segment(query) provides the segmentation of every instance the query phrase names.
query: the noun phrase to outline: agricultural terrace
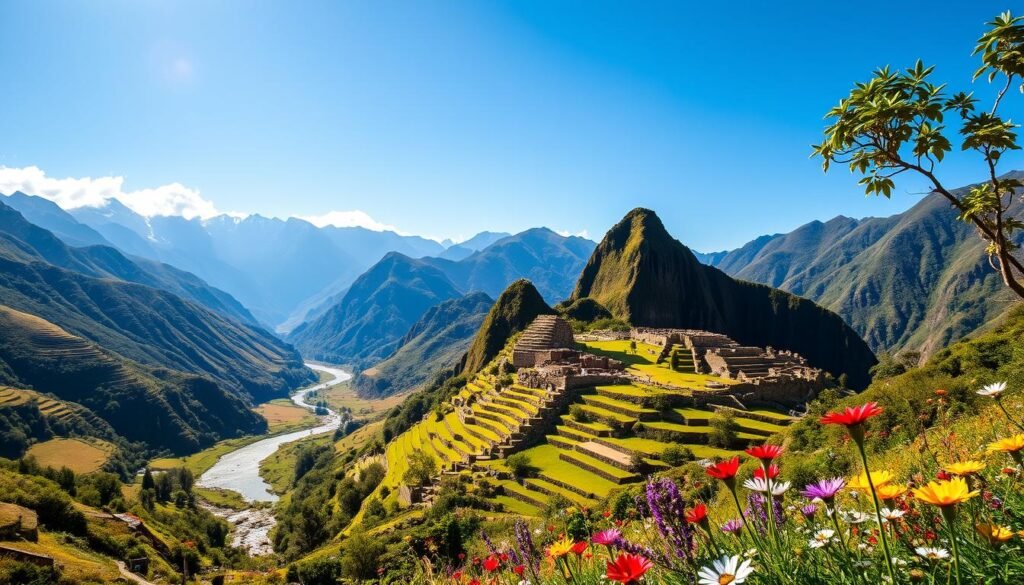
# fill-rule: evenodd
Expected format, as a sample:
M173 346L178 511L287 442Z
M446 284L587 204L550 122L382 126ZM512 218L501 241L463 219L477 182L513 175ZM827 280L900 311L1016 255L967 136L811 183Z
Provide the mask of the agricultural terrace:
M385 455L388 471L382 485L388 487L389 499L396 499L412 453L419 448L435 458L442 473L470 474L497 489L485 496L508 512L537 517L555 496L582 506L591 506L616 487L641 481L648 472L678 464L684 459L716 458L731 455L751 444L760 443L792 422L791 416L768 409L745 410L716 406L706 410L678 406L673 399L700 391L708 381L732 384L731 380L693 373L692 360L675 359L663 365L656 362L660 348L640 343L633 354L628 341L586 343L589 350L627 363L631 372L683 388L671 389L636 383L586 388L568 407L555 411L551 394L545 390L528 388L516 383L502 384L489 367L466 384L444 411L431 413L388 445ZM549 414L557 421L541 443L522 450L533 470L516 478L511 472L503 455L513 452L516 437ZM713 439L725 418L734 422L727 447ZM461 415L455 404L469 404Z
M107 462L116 449L114 445L98 439L81 439L56 438L43 442L34 444L28 450L26 456L34 457L40 465L56 468L66 467L78 474L85 474L100 470Z

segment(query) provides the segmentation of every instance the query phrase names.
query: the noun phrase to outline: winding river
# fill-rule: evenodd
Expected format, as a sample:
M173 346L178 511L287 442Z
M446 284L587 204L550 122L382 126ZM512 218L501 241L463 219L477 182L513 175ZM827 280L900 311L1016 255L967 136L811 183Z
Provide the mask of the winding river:
M319 424L313 428L266 438L224 455L209 469L201 475L197 482L197 486L231 490L239 493L248 503L276 502L278 498L259 474L260 463L284 444L315 435L332 432L340 426L340 417L333 411L328 410L328 414L320 418ZM210 506L206 506L214 513L227 519L234 527L233 545L242 547L254 555L270 553L268 534L275 522L271 512L261 507L254 507L240 511ZM308 368L333 375L335 379L300 390L290 397L296 405L312 410L316 408L305 400L308 394L351 380L351 374L340 369L309 363L305 363Z

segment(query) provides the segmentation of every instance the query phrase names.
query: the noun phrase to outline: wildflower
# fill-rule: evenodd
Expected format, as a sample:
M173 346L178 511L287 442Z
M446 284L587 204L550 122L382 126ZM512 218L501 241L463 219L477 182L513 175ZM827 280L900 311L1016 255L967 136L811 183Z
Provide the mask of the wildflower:
M754 470L753 475L755 478L764 479L776 479L780 474L780 470L778 466L774 464L772 464L767 467L767 474L764 467L761 467Z
M479 579L478 578L474 578L470 580L469 585L481 585L481 583Z
M463 571L459 570L452 573L452 579L456 581L460 581L463 575Z
M770 462L780 456L783 451L783 446L764 444L748 448L745 452L752 457L759 459L764 463Z
M575 543L572 547L572 551L575 555L580 556L586 550L588 546L588 542L584 541L580 541Z
M753 572L750 560L744 560L741 564L739 556L726 556L714 561L711 567L704 567L698 572L698 576L700 585L741 585Z
M826 529L819 530L814 534L813 538L808 541L808 545L812 548L821 548L830 543L835 533L835 530Z
M604 518L609 518L612 514L613 513L609 510L605 510L602 514Z
M707 508L705 504L701 503L685 513L685 519L692 524L700 524L706 521L707 517Z
M735 534L739 532L742 528L743 524L742 520L738 519L731 519L721 526L722 532L729 534Z
M1009 528L991 524L978 524L976 527L977 532L992 545L997 547L1014 537L1014 532Z
M606 566L606 574L608 579L621 583L624 585L637 582L653 565L651 561L644 557L627 553L621 553L615 561L616 562L607 561Z
M616 529L609 529L593 534L591 541L595 544L601 546L612 546L622 536L620 531Z
M895 484L884 484L886 485L877 486L876 493L879 499L884 501L897 498L905 494L909 490L906 486Z
M892 522L901 518L907 513L902 510L898 509L882 508L881 513L883 520Z
M569 537L563 537L563 538L551 544L548 549L548 555L553 558L559 558L571 552L573 547L574 543Z
M738 456L731 459L716 463L706 468L706 473L710 476L728 483L734 479L738 471L740 463Z
M937 562L949 558L949 552L945 549L933 547L917 547L914 552L919 556L931 562Z
M971 461L957 462L948 464L943 467L943 470L953 475L960 476L966 476L978 473L986 467L984 463L978 461L970 460Z
M1024 450L1024 434L1019 434L990 443L987 448L988 451L993 453L998 452L1003 452L1009 454L1018 463L1022 463L1022 456L1021 451Z
M853 525L860 524L870 520L871 517L867 514L856 510L844 510L840 512L840 516L845 523Z
M996 399L998 399L1006 389L1008 383L1004 382L998 382L986 385L981 389L976 392L979 395Z
M491 572L496 570L500 565L500 561L496 556L491 555L483 562L483 566L486 571Z
M769 481L759 478L745 480L743 486L750 490L762 493L766 493L770 492L773 496L780 496L788 490L791 485L790 482L775 482Z
M864 436L864 430L863 425L869 419L882 413L883 409L875 402L869 402L856 408L848 407L840 412L832 412L828 413L819 420L823 424L837 424L845 426L852 439L859 444L862 444Z
M840 490L846 485L845 479L836 477L836 478L822 480L814 484L807 485L804 490L801 491L801 495L810 499L819 499L826 503L831 503Z
M514 573L519 576L522 576L525 570L525 565L520 564L514 567L513 570Z
M818 510L817 506L814 504L807 504L800 509L802 515L808 520L813 519Z
M884 470L871 472L870 479L877 490L881 486L893 481L894 476L891 472ZM868 476L865 472L849 480L848 487L851 489L867 492L869 488Z
M939 482L930 482L924 487L914 489L914 496L920 501L943 508L947 508L966 501L978 495L978 491L971 491L965 481L959 477L951 480Z

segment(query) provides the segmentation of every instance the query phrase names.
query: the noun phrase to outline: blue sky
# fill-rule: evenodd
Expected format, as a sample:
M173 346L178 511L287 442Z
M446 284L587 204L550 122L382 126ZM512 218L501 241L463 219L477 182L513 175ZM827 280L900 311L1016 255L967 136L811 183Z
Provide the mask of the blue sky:
M65 198L122 190L140 204L164 197L173 205L278 216L320 216L333 211L361 211L340 218L435 237L467 237L482 229L512 231L542 225L595 238L636 205L656 209L676 238L702 251L736 247L759 234L786 231L815 218L893 214L914 204L926 184L917 178L902 182L892 201L867 199L845 169L823 175L808 146L819 139L824 112L879 64L909 66L917 57L938 65L937 77L967 90L976 61L969 54L986 21L1010 6L1005 2L803 2L663 3L514 1L510 2L268 2L56 1L0 3L0 72L0 165L14 170L36 167L50 179L111 177L106 180L57 183ZM960 156L943 165L942 175L951 186L979 178L976 161ZM1007 104L1007 113L1023 106L1017 94ZM1004 168L1024 166L1017 155ZM991 90L977 82L981 96Z

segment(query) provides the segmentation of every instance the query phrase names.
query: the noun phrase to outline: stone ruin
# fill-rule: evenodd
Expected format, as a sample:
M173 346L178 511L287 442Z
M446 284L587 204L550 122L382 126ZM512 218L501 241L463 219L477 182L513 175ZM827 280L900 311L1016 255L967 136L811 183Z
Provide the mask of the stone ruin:
M555 315L540 315L532 322L522 334L513 349L512 358L513 367L523 368L535 367L544 363L562 360L566 358L575 351L575 339L570 325L563 319Z
M514 346L512 363L518 370L518 383L531 388L544 388L563 390L603 384L614 384L626 380L624 363L618 360L586 353L575 349L575 339L570 325L561 317L553 315L541 315L531 323Z

